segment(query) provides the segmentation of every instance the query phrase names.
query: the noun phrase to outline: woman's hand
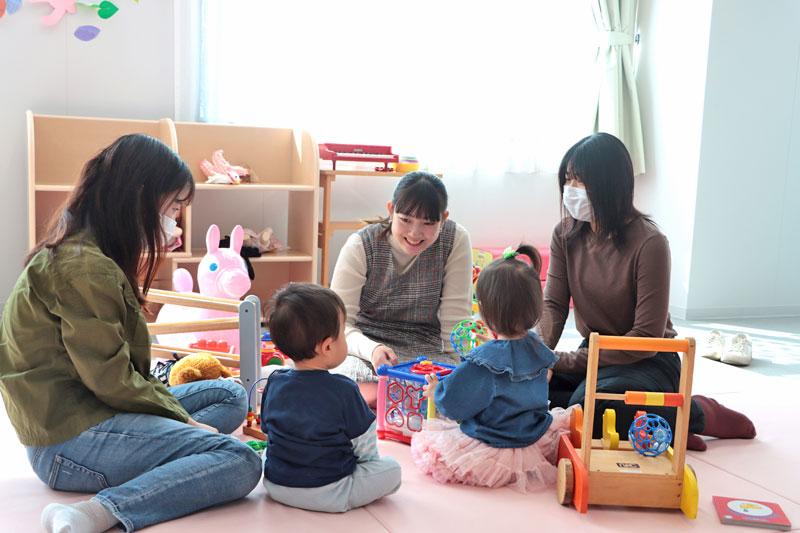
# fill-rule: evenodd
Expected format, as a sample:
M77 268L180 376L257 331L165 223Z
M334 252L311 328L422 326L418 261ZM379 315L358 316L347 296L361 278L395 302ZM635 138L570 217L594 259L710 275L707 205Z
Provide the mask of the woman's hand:
M427 397L431 396L434 392L439 381L436 374L426 374L425 377L426 383L423 387L423 397Z
M215 428L211 426L198 422L190 417L187 421L187 425L188 424L195 427L206 430L213 433L219 433L218 429Z
M554 373L552 368L548 368L547 373L547 381L548 383L551 381L553 374Z
M377 371L383 364L393 365L397 363L398 358L394 351L390 348L384 345L378 345L373 351L371 357L371 362L375 371Z

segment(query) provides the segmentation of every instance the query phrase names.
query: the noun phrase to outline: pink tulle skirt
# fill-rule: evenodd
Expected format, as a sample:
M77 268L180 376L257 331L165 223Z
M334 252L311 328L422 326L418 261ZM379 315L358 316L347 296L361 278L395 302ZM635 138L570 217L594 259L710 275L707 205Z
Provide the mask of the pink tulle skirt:
M569 434L571 407L566 410L561 408L555 408L550 411L553 420L549 428L538 441L524 448L494 448L461 432L458 423L447 419L435 419L426 421L423 430L413 436L411 444L411 455L417 466L440 483L459 483L476 486L495 487L509 486L519 492L532 492L554 485L556 480L556 461L558 441L562 434Z

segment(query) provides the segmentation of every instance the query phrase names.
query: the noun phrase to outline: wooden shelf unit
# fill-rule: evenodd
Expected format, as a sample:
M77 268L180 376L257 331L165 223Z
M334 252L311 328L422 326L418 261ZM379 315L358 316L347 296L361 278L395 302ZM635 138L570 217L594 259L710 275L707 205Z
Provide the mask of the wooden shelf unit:
M50 218L66 200L87 161L120 136L132 133L142 133L157 138L169 146L175 147L175 128L170 119L152 120L128 120L97 118L38 115L28 111L27 115L28 145L28 166L29 248L33 247L45 229Z
M248 258L251 263L266 263L309 262L313 262L313 255L308 254L290 249L284 249L280 251L264 254L260 257L252 257ZM205 254L205 250L199 250L194 253L178 259L181 263L199 263Z
M226 191L247 191L257 195L279 193L286 196L285 213L287 219L286 250L250 259L257 276L250 291L266 303L277 288L290 281L317 282L318 207L318 179L319 175L318 148L312 137L302 130L179 122L166 118L155 120L137 120L40 115L28 111L28 135L29 246L33 247L42 236L49 219L68 198L81 174L84 164L120 136L133 133L143 133L159 139L178 153L191 169L196 185L196 195L214 195L214 202L230 201ZM206 251L192 248L192 241L202 241L207 228L193 228L191 205L182 212L179 223L184 232L182 248L169 253L159 275L159 287L171 290L171 274L177 267L186 267L196 277L196 266ZM198 164L220 148L230 162L251 168L254 182L235 185L207 184ZM240 220L241 226L248 226L248 220Z
M212 190L219 191L224 190L228 191L235 190L266 191L302 191L309 192L313 190L315 186L286 184L259 184L243 183L235 186L220 184L198 183L195 190Z

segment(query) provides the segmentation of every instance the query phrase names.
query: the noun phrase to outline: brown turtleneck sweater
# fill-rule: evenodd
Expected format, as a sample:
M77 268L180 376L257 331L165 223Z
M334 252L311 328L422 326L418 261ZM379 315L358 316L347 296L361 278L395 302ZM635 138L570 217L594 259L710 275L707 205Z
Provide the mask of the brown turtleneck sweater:
M618 249L611 239L599 240L587 225L570 243L565 242L563 220L554 230L551 245L551 253L544 298L544 311L539 328L543 341L553 349L561 336L569 311L569 300L573 299L577 331L587 339L592 331L607 335L672 338L676 336L668 313L670 273L670 253L667 239L654 224L640 217L630 223L625 230L625 243ZM582 373L586 371L588 349L584 348L573 352L558 352L560 358L553 369L558 372ZM653 356L653 352L634 352L603 350L600 354L600 366L628 364Z

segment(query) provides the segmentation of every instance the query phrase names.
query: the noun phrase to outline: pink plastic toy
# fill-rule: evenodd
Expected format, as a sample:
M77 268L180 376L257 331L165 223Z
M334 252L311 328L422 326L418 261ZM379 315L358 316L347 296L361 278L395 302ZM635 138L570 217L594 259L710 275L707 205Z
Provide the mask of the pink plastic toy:
M223 150L217 150L212 153L211 161L206 160L200 161L200 166L201 170L207 178L207 183L226 184L236 184L240 183L242 178L250 174L250 170L244 167L230 164L224 157Z
M410 444L413 434L422 430L425 418L436 416L435 404L430 396L427 401L423 397L423 388L426 382L425 375L434 373L441 381L456 368L452 365L431 361L424 357L420 357L415 360L393 366L383 365L377 370L378 378L378 388L376 418L377 437L382 440L387 439Z
M239 299L247 293L251 285L244 260L239 253L243 242L243 229L238 224L232 231L230 248L219 248L220 232L218 226L212 224L207 231L206 239L207 253L198 265L197 274L200 295L235 299ZM221 343L227 343L230 353L238 353L239 333L237 329L204 332L158 335L159 343L177 347L185 347L201 341ZM177 306L168 304L163 306L158 315L156 322L179 322L203 319L236 316L235 313ZM185 269L177 269L173 274L173 290L177 292L192 292L193 286L192 275Z

